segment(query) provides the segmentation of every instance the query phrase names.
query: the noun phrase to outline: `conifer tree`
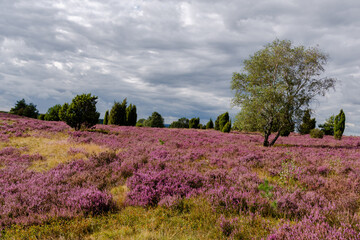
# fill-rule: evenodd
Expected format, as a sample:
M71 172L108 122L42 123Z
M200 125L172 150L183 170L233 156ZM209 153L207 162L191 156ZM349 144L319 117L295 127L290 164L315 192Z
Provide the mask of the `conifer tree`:
M137 119L136 106L131 104L126 108L126 125L129 126L135 126L137 121Z
M126 125L126 113L127 99L125 98L122 103L118 102L115 101L113 106L110 112L109 117L108 124L123 126Z
M316 126L316 122L315 118L311 119L310 110L311 109L307 109L304 114L301 125L300 125L298 129L299 133L303 135L305 134L309 134L311 130L315 128Z
M209 121L206 125L206 129L213 129L214 128L214 124L211 118L210 119Z
M109 111L108 109L105 113L103 124L106 125L108 125L109 117Z
M339 114L335 117L334 124L334 138L340 140L342 137L343 133L345 129L345 114L342 109L341 109Z

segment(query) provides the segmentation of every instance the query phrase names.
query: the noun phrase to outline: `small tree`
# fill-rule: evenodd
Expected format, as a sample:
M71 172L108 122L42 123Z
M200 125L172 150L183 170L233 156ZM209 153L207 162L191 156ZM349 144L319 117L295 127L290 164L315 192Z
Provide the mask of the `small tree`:
M100 114L96 110L97 97L93 95L92 97L90 93L88 94L77 95L72 101L70 105L66 103L63 105L59 112L59 116L61 120L66 122L68 125L76 130L80 130L83 127L89 128L93 126L98 123Z
M298 129L299 133L303 135L305 134L309 134L312 129L315 129L316 126L316 122L315 118L311 119L310 110L311 109L307 109L304 114L301 125L300 125Z
M334 134L334 122L335 116L333 115L331 116L327 119L326 120L324 124L319 124L319 128L323 131L325 135L329 135L333 136Z
M334 138L340 140L341 140L343 133L345 129L345 114L342 109L341 109L339 114L335 117L334 122Z
M104 125L108 125L109 117L109 110L106 110L103 123Z
M62 107L60 104L57 104L52 107L48 109L47 113L45 115L44 120L49 121L60 121L59 112Z
M137 121L137 117L136 106L131 104L126 108L126 118L127 124L125 125L131 126L135 126Z
M127 99L125 98L122 103L118 102L115 101L113 106L110 112L108 124L123 126L126 125L126 113Z
M145 121L143 125L147 127L151 127L164 128L164 120L160 114L156 112L153 112L151 116Z
M214 124L211 118L210 119L209 121L206 125L206 129L213 129L214 128Z
M38 110L36 109L36 105L32 104L34 103L26 104L26 103L24 99L18 101L17 102L13 108L11 108L10 113L12 114L16 114L16 115L28 117L33 118L37 118L39 114Z
M189 128L195 129L199 129L200 128L199 123L200 125L200 118L192 118L191 120L190 118L189 124Z

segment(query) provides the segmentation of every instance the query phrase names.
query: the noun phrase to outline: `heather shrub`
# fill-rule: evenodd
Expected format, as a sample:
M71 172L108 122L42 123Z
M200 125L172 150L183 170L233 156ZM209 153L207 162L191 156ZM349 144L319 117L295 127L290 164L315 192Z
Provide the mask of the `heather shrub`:
M298 223L291 225L287 223L283 225L267 238L269 240L276 240L280 239L289 240L321 239L337 240L340 239L360 239L360 233L355 231L352 226L347 224L343 224L339 227L332 226L325 222L323 218L315 216L310 216L312 217L307 217Z
M313 129L311 130L310 131L310 136L313 138L323 138L324 134L324 132L322 130L318 129Z
M166 198L177 196L176 197L182 198L190 196L199 192L202 187L205 179L197 173L190 171L185 172L177 169L166 168L164 169L152 169L136 172L133 176L128 179L127 184L130 190L127 201L129 205L151 206L155 206Z

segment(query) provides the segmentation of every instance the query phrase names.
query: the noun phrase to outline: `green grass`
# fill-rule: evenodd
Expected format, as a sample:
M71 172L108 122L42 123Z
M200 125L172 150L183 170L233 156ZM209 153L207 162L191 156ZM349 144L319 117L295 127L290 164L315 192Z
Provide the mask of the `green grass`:
M155 208L145 208L128 206L116 212L101 216L96 216L84 218L66 219L57 219L41 225L35 225L27 227L23 226L13 226L4 230L3 234L3 239L130 239L218 239L228 239L221 230L219 219L225 214L213 211L209 203L201 198L182 200L179 204L171 208L163 207L159 206ZM278 226L280 220L269 218L265 218L255 215L251 216L247 215L236 214L226 215L226 219L238 218L237 224L234 226L236 230L235 239L260 239L266 237L274 227Z

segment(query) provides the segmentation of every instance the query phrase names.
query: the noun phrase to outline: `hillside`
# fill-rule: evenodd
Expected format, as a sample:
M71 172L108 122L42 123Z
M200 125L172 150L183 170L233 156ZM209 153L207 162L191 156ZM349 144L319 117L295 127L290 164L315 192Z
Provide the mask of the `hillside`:
M0 112L0 227L0 238L11 239L200 239L360 239L359 211L360 195L360 137L344 136L340 142L327 135L322 139L313 139L308 136L293 135L279 139L273 148L262 147L263 136L255 134L227 133L211 130L164 129L110 126L100 125L87 131L74 131L62 122L49 122L20 117Z

